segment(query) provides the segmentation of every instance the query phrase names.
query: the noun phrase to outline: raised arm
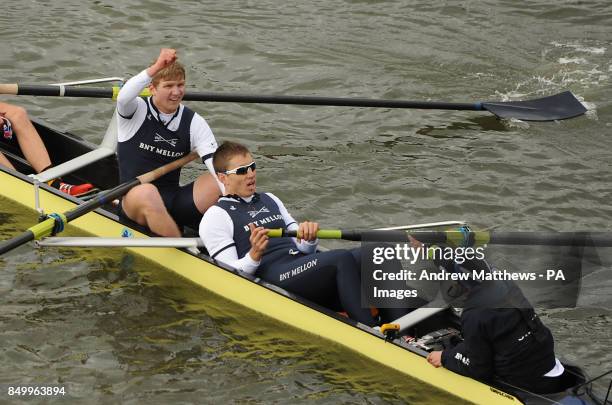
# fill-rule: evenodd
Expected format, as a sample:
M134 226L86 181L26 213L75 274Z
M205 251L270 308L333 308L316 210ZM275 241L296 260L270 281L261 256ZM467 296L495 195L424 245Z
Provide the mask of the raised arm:
M138 98L143 89L147 87L151 82L153 76L162 69L177 60L176 50L173 49L163 48L154 64L149 67L127 81L121 89L117 97L117 109L119 114L124 118L129 118L136 112L138 105Z

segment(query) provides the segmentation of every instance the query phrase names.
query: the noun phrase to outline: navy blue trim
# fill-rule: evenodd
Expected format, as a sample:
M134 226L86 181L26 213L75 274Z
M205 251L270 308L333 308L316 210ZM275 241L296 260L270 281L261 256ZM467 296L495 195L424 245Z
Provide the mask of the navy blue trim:
M213 258L213 259L219 254L223 251L233 246L235 246L235 244L233 241L232 243L222 248L215 253L213 254L211 254L211 258Z
M211 154L207 154L201 157L202 161L202 163L206 164L205 163L205 161L208 159L213 157L213 153L209 153Z
M147 98L148 103L147 103L149 111L149 113L151 108L155 111L157 120L160 124L161 125L167 129L170 124L179 114L181 110L181 106L179 104L179 106L171 118L165 123L161 120L160 113L158 109L154 104L152 100L152 96Z
M129 116L125 116L120 113L117 110L117 114L121 117L125 119L132 119L136 111L130 115Z

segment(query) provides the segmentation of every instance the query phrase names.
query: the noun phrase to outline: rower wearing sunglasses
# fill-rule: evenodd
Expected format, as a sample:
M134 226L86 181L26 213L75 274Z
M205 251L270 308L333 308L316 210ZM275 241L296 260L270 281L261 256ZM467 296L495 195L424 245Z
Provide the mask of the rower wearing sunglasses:
M219 179L224 185L226 193L204 215L200 224L199 233L211 257L247 273L254 275L319 304L334 309L343 309L353 319L370 326L375 323L368 308L361 308L360 269L357 258L349 250L336 250L317 252L318 223L306 221L298 224L287 210L279 198L272 193L256 193L256 165L250 152L244 145L232 142L224 142L213 155L213 164ZM302 239L290 238L268 238L266 229L285 228L298 231Z

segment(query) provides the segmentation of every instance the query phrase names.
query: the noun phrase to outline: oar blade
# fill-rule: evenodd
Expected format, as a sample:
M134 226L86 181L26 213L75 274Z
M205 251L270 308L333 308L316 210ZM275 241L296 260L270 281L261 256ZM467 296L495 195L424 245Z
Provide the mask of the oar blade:
M522 101L500 102L483 102L481 107L501 118L513 118L525 121L549 121L569 119L584 114L587 110L581 102L569 91L566 91L558 94L538 99Z

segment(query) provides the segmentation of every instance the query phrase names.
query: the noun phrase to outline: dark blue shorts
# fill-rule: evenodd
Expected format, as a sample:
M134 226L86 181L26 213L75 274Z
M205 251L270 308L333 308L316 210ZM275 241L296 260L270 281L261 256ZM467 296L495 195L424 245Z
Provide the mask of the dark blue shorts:
M203 214L198 211L193 199L193 191L194 183L192 182L186 185L175 187L157 187L167 210L179 227L186 226L190 226L197 230ZM124 218L129 218L124 211L120 203L119 215Z
M197 208L194 202L193 195L193 191L194 183L192 182L183 186L175 187L157 187L160 193L164 202L164 204L172 217L179 226L190 225L199 225L203 215Z

